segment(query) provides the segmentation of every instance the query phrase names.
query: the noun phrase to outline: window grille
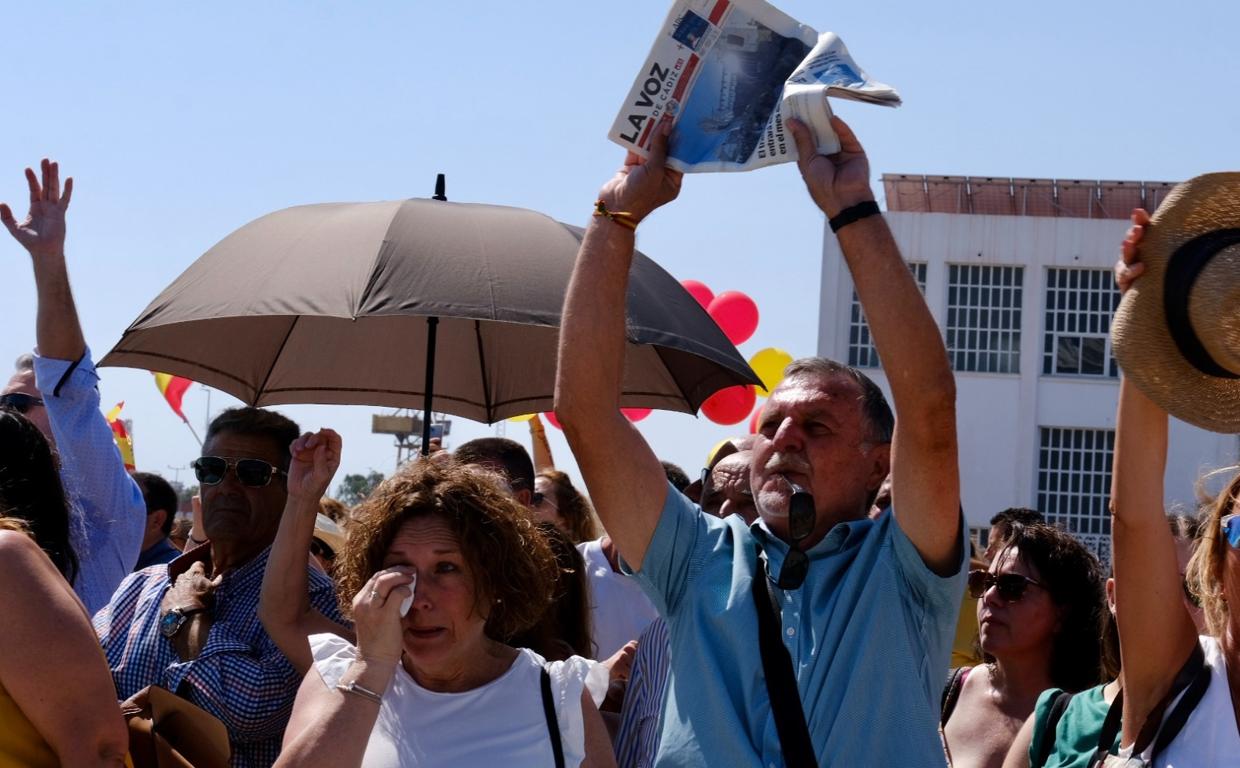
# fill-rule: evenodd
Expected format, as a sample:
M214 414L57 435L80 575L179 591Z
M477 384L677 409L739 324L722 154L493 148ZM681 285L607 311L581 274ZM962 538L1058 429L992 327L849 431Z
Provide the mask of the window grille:
M1041 427L1037 479L1037 507L1046 517L1048 522L1059 525L1082 541L1106 563L1110 560L1111 520L1109 510L1112 459L1115 441L1114 430Z
M1048 274L1045 308L1046 313L1043 364L1043 374L1118 377L1118 369L1111 353L1109 327L1120 298L1111 271L1103 269L1072 269L1050 268Z
M1019 368L1023 281L1023 267L949 264L948 269L948 302L946 332L946 344L953 369L958 371L1019 374Z
M876 349L873 345L869 327L855 289L852 293L850 316L848 352L848 365L860 368L877 368L881 366ZM911 262L908 266L921 292L925 293L927 266L926 262Z

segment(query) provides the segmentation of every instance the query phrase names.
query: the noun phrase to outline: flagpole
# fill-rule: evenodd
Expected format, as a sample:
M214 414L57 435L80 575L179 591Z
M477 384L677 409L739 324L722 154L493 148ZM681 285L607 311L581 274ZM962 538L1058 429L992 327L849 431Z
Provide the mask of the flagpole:
M194 438L198 443L201 449L203 444L202 441L190 423L188 419L182 417L184 423L191 432Z

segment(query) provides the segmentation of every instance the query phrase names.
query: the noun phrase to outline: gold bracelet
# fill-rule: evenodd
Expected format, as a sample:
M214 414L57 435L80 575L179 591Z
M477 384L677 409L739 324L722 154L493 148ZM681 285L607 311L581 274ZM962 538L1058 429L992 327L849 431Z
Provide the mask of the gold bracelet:
M608 210L604 201L600 198L596 203L593 215L611 220L615 223L632 231L635 231L639 222L630 212L614 211Z

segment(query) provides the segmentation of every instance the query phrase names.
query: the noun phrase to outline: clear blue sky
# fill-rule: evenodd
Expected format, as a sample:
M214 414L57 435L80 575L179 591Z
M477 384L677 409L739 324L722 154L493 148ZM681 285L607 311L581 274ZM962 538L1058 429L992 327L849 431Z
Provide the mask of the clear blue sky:
M0 120L0 198L24 212L23 167L51 155L77 183L69 220L69 265L88 342L101 357L148 302L198 256L233 229L267 212L300 203L429 197L436 172L447 173L449 198L532 207L569 222L585 222L597 190L622 156L605 134L670 4L645 0L624 4L553 1L529 3L126 3L107 9L83 3L23 3L5 9L4 70L8 78ZM1222 0L1182 3L1044 0L1038 3L914 2L821 3L785 0L778 7L812 27L839 32L863 67L900 90L906 105L898 110L837 103L868 149L874 178L885 172L1077 178L1179 180L1199 173L1240 167L1240 61L1234 52L1240 5ZM763 315L756 335L740 349L747 357L769 345L808 355L816 349L822 224L791 165L742 174L690 176L678 201L643 224L638 246L678 277L751 293ZM101 386L105 408L123 399L134 428L138 466L173 478L198 452L192 437L163 403L148 373L104 368ZM345 435L343 472L393 469L390 438L369 435L370 408L301 406L283 409L307 428L332 425ZM34 345L33 287L27 257L6 235L0 241L5 287L0 366ZM739 431L685 415L657 413L641 425L657 452L693 472L714 442ZM201 432L208 398L197 386L186 397L186 412ZM456 418L450 444L494 431ZM559 433L552 441L559 462L573 469ZM508 424L507 434L525 440L524 425ZM214 411L232 400L216 393Z

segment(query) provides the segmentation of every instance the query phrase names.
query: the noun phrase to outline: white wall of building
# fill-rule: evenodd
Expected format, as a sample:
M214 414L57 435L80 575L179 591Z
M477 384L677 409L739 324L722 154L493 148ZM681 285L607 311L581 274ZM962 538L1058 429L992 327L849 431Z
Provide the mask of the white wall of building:
M963 502L971 525L984 526L992 514L1010 506L1037 507L1039 427L1114 429L1118 380L1109 377L1042 375L1047 267L1111 268L1127 225L1123 220L890 212L886 216L907 262L927 262L926 300L941 329L946 323L948 296L948 264L1023 265L1019 374L957 372L957 403ZM1194 481L1204 470L1237 462L1237 437L1210 433L1172 420L1165 502L1192 505ZM818 354L847 362L853 285L833 234L826 228L824 236ZM881 369L868 369L874 379L890 393Z

